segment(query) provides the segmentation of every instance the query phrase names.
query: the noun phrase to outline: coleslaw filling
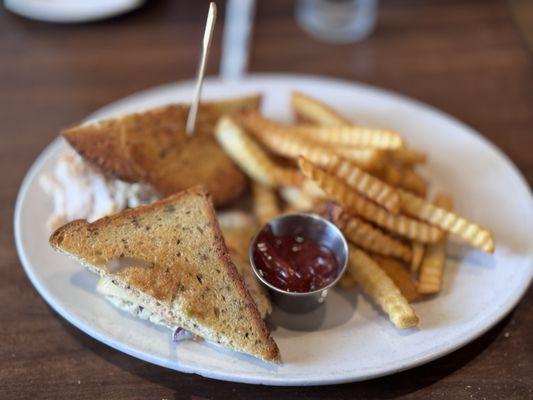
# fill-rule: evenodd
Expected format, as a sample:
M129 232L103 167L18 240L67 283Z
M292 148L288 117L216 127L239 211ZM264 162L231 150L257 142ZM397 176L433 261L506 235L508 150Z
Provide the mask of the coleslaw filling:
M40 183L45 192L53 198L53 212L46 223L50 229L56 229L68 222L78 219L85 219L91 222L103 217L126 209L153 202L160 197L151 185L140 183L130 183L104 176L98 169L88 164L72 149L68 149L61 154L51 174L40 176Z

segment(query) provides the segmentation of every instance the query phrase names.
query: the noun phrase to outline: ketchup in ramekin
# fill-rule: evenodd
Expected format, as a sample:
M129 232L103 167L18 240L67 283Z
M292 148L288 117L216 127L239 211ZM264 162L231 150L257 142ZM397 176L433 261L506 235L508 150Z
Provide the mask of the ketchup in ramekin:
M292 236L284 235L275 236L270 226L266 226L257 236L253 253L253 260L260 275L272 285L282 290L299 293L311 292L329 286L336 278L339 271L339 266L333 250L315 241L299 235Z

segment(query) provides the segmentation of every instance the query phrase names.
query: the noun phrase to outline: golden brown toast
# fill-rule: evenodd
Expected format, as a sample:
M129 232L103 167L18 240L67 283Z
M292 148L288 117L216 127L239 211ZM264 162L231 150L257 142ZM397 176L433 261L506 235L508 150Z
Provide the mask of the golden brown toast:
M142 182L150 184L160 193L165 196L198 184L204 184L212 196L215 205L224 205L238 196L245 188L245 176L218 145L212 134L216 122L221 115L238 110L259 108L260 96L249 96L222 101L201 103L199 109L195 134L190 137L185 133L185 128L189 105L183 104L175 104L92 123L79 125L63 131L62 135L84 159L98 166L106 174L128 182Z
M114 284L123 289L161 319L182 327L199 336L233 350L249 354L268 361L278 361L280 352L260 316L257 308L229 256L208 194L202 187L194 187L149 205L127 210L91 223L81 220L73 221L55 231L50 238L50 244L54 249L75 259L98 275L111 279ZM115 271L110 271L109 262L120 258L142 260L152 266L131 266Z

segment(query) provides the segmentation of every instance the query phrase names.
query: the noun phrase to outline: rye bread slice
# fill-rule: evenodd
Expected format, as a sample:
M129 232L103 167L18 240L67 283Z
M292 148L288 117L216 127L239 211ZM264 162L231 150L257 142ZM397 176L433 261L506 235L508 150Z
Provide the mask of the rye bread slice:
M278 361L280 352L260 316L256 306L229 256L208 193L201 187L194 187L149 205L127 210L91 223L81 220L73 221L55 231L50 238L50 244L54 249L75 259L97 275L109 278L117 285L149 306L148 308L162 319L177 324L206 339L233 350L249 354L268 361ZM152 266L132 266L113 272L107 266L108 262L123 257L130 259L142 259Z
M212 196L216 206L224 205L238 196L245 188L245 176L218 145L212 134L216 122L221 115L235 111L259 107L260 96L249 96L222 101L202 103L199 108L195 135L189 137L186 133L185 128L189 105L185 104L174 104L124 116L76 126L63 131L62 135L77 152L86 160L100 168L104 174L129 182L142 182L150 184L163 196L167 196L195 185L204 184Z

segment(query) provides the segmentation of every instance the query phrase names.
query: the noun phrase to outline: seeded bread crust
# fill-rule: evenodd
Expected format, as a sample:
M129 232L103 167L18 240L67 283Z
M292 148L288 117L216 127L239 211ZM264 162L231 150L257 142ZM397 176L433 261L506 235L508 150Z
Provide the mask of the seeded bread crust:
M150 184L164 197L198 184L205 185L213 197L215 205L224 205L238 196L245 189L245 176L218 145L212 134L214 125L221 115L238 110L259 108L260 96L248 96L223 101L202 103L199 108L195 133L191 138L184 132L189 106L185 104L175 104L92 123L80 125L64 130L61 134L84 159L100 168L104 174L129 182L142 182Z
M237 351L247 353L268 361L279 361L279 350L260 316L256 306L231 260L224 242L209 195L202 187L194 187L149 205L127 210L91 223L81 220L74 221L56 230L50 237L50 244L54 249L75 259L98 275L112 279L114 283L147 305L162 319L181 326L206 339ZM153 267L131 267L111 273L106 266L107 262L120 257L140 258L151 263Z

